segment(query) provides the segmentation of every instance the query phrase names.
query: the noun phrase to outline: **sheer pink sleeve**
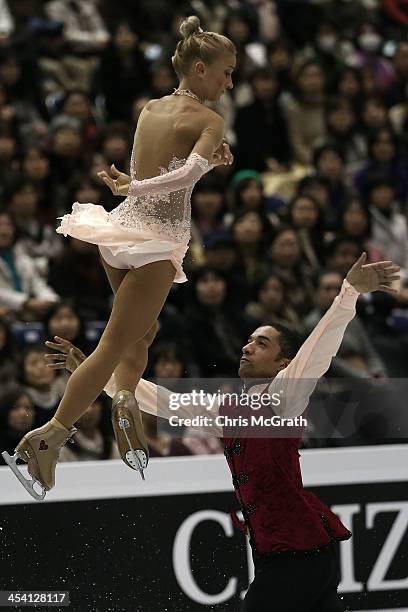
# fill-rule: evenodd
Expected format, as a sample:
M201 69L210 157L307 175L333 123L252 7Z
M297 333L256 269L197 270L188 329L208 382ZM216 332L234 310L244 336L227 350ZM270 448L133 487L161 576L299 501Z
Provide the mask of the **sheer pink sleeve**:
M330 366L332 358L336 355L342 341L345 330L349 322L354 318L356 311L356 303L359 293L345 278L340 293L334 300L331 306L302 345L298 352L286 368L280 371L274 379L268 389L269 394L281 392L282 401L276 412L285 417L292 417L301 415L307 407L310 396L314 390L319 379L327 371Z
M208 160L195 153L191 153L183 166L179 168L158 176L142 180L132 180L129 189L128 196L135 197L139 195L152 194L162 194L175 192L194 185L202 176L215 166L209 163Z

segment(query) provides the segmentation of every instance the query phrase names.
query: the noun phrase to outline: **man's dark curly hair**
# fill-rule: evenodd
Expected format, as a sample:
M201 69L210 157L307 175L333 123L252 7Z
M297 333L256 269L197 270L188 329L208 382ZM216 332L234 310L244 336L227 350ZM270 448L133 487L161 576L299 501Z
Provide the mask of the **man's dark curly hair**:
M300 348L302 343L300 335L298 333L282 324L277 322L271 322L269 325L275 329L279 334L280 353L278 354L277 359L285 358L289 359L293 359L297 353Z

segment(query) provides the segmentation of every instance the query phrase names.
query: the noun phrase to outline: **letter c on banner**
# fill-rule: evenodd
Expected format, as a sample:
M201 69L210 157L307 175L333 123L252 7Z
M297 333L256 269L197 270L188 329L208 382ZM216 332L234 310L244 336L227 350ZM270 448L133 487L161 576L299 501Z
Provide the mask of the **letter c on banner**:
M223 603L235 595L237 587L237 578L231 578L223 591L217 594L210 594L206 593L199 588L194 579L192 574L190 562L190 544L192 535L197 525L206 520L216 521L223 527L225 534L229 537L233 537L233 528L229 515L220 511L210 510L196 512L188 517L182 524L178 530L175 539L173 547L173 565L176 578L182 590L189 598L198 603L205 605L213 605Z

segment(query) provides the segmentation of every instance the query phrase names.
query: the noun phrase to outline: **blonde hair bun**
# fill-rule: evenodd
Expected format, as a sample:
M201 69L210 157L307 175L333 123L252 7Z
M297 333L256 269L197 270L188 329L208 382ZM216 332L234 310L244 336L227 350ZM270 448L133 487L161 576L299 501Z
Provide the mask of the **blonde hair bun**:
M179 30L183 38L185 39L195 34L202 32L199 18L196 16L190 16L184 19L180 26Z
M190 74L190 71L194 61L200 60L209 65L215 61L223 53L227 52L236 55L236 48L232 41L223 35L213 32L203 31L200 26L200 19L196 16L190 16L183 20L180 26L180 32L183 38L178 42L172 60L173 67L179 79Z

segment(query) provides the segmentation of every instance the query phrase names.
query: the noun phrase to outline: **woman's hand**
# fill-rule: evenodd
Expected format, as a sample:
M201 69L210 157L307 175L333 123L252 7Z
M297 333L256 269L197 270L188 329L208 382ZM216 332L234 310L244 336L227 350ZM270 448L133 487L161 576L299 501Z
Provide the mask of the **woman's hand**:
M47 347L57 351L59 353L45 354L44 358L47 366L53 369L66 369L72 373L86 358L85 354L77 347L67 340L63 338L56 336L54 338L55 342L47 341L45 343Z
M113 163L111 166L111 172L112 176L104 170L97 173L98 175L103 181L110 189L113 195L120 196L125 196L128 194L129 188L131 181L131 177L125 173L121 172L117 170Z
M222 142L218 149L214 153L212 162L215 166L222 165L232 165L234 158L230 150L228 143Z

